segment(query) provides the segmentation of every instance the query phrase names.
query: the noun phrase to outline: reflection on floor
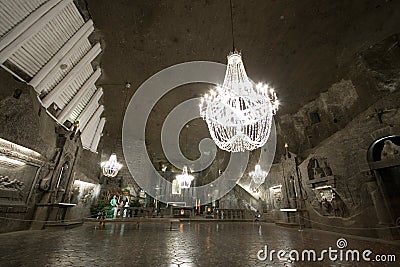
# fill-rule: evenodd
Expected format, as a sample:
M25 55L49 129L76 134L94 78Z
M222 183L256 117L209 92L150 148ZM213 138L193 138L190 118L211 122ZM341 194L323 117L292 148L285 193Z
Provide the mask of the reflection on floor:
M143 223L138 230L135 223L107 223L104 228L99 228L98 224L88 223L80 227L68 230L52 231L28 231L9 233L0 235L0 266L182 266L304 266L399 266L394 263L387 264L362 261L362 251L369 249L374 253L366 256L372 259L378 254L399 256L400 242L386 241L346 236L308 229L301 231L276 226L272 224L235 222L237 223L184 222L186 223L175 223L171 232L169 223ZM291 262L288 255L291 250L298 250L301 258L303 249L314 249L319 258L323 249L329 250L329 246L340 259L340 251L343 251L343 261L330 261L328 253L324 254L324 261L316 262L305 261L301 262ZM345 260L346 250L360 250L360 262ZM284 250L288 252L279 260L276 251L271 262L269 258L272 250ZM345 240L348 245L342 249L337 249ZM341 243L337 242L339 238L344 238ZM267 258L265 259L265 248L267 248ZM295 257L295 253L291 252L291 256Z

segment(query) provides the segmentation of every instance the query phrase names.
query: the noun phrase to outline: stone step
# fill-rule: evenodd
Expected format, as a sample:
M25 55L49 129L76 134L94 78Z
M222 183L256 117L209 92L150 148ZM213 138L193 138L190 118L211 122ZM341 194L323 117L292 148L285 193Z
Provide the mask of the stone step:
M45 229L68 229L80 226L83 224L83 221L75 221L73 222L58 222L46 223L44 226Z
M298 223L284 222L275 222L275 225L280 226L291 228L299 228L299 224Z

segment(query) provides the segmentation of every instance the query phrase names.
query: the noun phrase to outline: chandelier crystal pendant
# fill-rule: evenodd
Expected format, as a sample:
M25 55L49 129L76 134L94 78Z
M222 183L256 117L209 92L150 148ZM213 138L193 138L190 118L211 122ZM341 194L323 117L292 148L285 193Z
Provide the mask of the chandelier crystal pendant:
M117 158L115 153L112 153L108 161L104 162L101 163L102 170L103 174L104 175L108 177L115 177L118 173L121 168L122 168L122 164L121 164L117 162Z
M245 70L240 52L234 51L227 56L228 63L223 85L216 88L216 90L212 90L201 99L200 108L200 113L202 117L206 122L211 136L218 147L229 152L242 152L246 150L250 151L263 146L269 138L273 117L278 108L279 104L275 91L268 85L260 83L255 86L249 79Z
M190 188L191 184L191 183L194 179L194 177L193 176L188 174L187 166L184 166L183 169L182 174L176 176L176 181L177 179L180 188L182 189L186 188Z
M253 182L258 186L265 182L265 179L268 174L268 172L262 170L260 165L258 163L255 167L255 170L249 173L249 175L252 179Z

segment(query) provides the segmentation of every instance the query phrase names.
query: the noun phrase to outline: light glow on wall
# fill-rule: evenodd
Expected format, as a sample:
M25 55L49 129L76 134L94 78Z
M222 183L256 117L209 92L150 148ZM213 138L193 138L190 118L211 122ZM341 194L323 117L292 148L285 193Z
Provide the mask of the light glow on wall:
M83 196L89 192L91 192L91 198L97 198L99 195L101 186L98 184L96 184L79 180L75 180L74 183L74 187L80 188L79 189L79 193L78 198L82 198Z
M41 154L33 150L20 145L14 143L4 139L0 138L0 146L3 147L7 148L16 152L16 153L21 154L27 156L35 157L37 158L41 157Z
M23 162L15 159L10 158L6 156L0 155L0 164L5 165L9 167L19 167L24 165L27 164Z

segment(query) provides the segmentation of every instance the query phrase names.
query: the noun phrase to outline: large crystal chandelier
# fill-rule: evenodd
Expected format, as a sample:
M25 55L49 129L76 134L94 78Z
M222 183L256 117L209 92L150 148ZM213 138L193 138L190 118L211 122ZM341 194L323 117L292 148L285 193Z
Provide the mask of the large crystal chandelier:
M183 169L182 174L176 176L176 181L177 179L180 188L182 189L186 188L190 188L191 183L194 178L193 176L188 174L187 166L184 166Z
M255 167L255 170L249 173L249 175L252 179L253 181L256 185L260 185L265 182L265 179L268 174L267 172L262 170L260 165L258 163Z
M246 150L253 150L264 145L268 139L270 132L273 116L277 111L279 104L276 94L273 88L265 84L254 85L249 79L246 73L242 59L241 54L236 51L227 55L228 63L223 85L216 88L216 90L212 90L201 99L200 108L201 115L208 125L209 131L212 138L219 148L231 152L242 152Z
M115 177L118 173L121 168L122 168L122 164L121 164L117 162L117 158L115 153L112 153L108 161L104 162L101 163L102 170L103 174L104 175L108 177Z

